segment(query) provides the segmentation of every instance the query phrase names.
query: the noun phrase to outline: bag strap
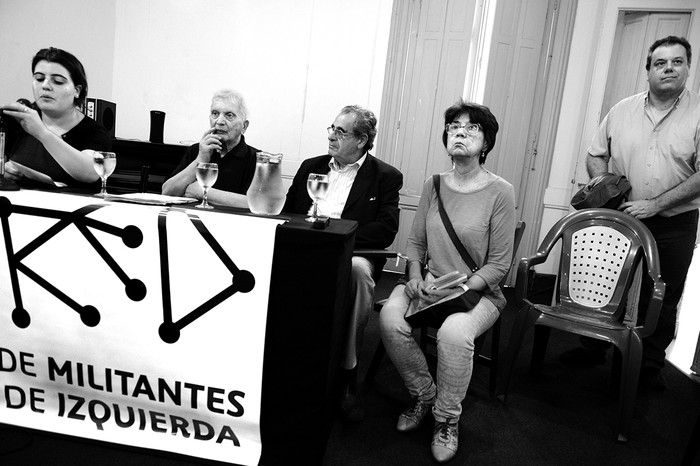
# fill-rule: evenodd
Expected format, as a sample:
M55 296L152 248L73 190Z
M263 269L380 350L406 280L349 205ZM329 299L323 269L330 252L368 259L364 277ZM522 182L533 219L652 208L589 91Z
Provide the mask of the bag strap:
M438 206L440 215L446 230L451 239L464 261L468 266L472 273L475 273L479 268L475 263L462 243L459 239L445 210L440 197L440 174L434 174L433 179L434 187L437 194Z

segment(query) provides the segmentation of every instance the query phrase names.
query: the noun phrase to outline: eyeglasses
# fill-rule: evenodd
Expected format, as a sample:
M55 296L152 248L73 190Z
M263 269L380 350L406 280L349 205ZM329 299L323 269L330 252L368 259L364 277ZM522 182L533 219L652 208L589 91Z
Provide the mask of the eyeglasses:
M331 126L327 128L327 130L329 135L334 135L340 140L342 140L346 138L351 136L355 136L355 134L353 133L348 133L343 130L343 129Z
M459 130L463 128L467 134L472 135L476 134L477 132L481 130L481 126L477 123L473 124L468 124L464 125L457 123L453 122L445 125L446 132L451 135L456 134Z

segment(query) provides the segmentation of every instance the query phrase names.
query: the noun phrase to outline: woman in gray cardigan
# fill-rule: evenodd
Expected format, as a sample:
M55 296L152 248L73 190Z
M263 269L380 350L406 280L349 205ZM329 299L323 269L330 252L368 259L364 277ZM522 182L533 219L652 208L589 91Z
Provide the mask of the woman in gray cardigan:
M431 449L436 462L447 462L455 456L458 446L458 423L461 413L461 403L467 392L473 365L474 340L494 324L506 302L498 284L507 272L511 261L515 223L515 206L513 185L482 167L488 153L495 144L498 123L487 107L460 100L446 110L443 142L453 163L452 169L440 175L440 196L446 212L460 240L479 269L472 273L448 234L439 214L437 197L432 178L425 182L407 245L408 265L407 283L396 285L380 314L381 335L388 354L401 376L413 400L409 408L398 417L397 430L404 432L415 430L430 410L436 422ZM412 335L412 327L403 317L412 302L432 303L460 289L473 298L474 306L471 310L453 314L446 318L438 330L437 339L438 364L436 381L431 375L424 355ZM466 283L444 290L431 290L431 284L436 278L456 270L468 274Z

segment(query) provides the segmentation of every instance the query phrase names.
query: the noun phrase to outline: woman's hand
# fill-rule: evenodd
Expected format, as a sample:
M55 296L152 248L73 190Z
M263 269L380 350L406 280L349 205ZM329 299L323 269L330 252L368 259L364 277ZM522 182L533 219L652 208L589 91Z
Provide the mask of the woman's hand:
M424 282L423 286L421 287L420 294L420 298L428 304L434 303L458 290L460 288L453 288L437 290L430 284Z
M422 300L429 304L431 304L453 293L459 289L458 287L448 289L436 290L431 283L425 281L419 278L415 278L408 281L405 286L404 293L411 299L415 299L417 298Z
M36 139L41 140L41 135L46 131L48 131L37 111L18 102L13 102L2 107L3 113L12 117L20 124L24 131L35 137Z
M421 289L423 285L423 280L419 278L413 278L408 281L405 286L404 293L411 299L421 298Z

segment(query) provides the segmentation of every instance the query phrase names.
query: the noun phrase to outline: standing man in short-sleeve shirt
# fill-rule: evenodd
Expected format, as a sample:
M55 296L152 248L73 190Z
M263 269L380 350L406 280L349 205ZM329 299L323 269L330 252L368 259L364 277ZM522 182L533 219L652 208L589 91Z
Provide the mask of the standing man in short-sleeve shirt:
M649 86L649 91L624 99L612 108L599 127L590 146L587 161L588 174L593 177L610 172L628 177L632 188L628 200L618 209L641 220L653 234L658 247L662 278L666 284L666 292L655 332L643 340L644 350L640 383L649 388L660 391L666 387L661 372L665 359L665 350L674 337L677 309L693 254L698 223L698 209L700 202L700 96L685 87L691 62L691 46L685 38L668 36L653 43L649 50L646 66ZM586 340L583 347L562 354L561 361L574 365L590 365L604 362L606 348Z

